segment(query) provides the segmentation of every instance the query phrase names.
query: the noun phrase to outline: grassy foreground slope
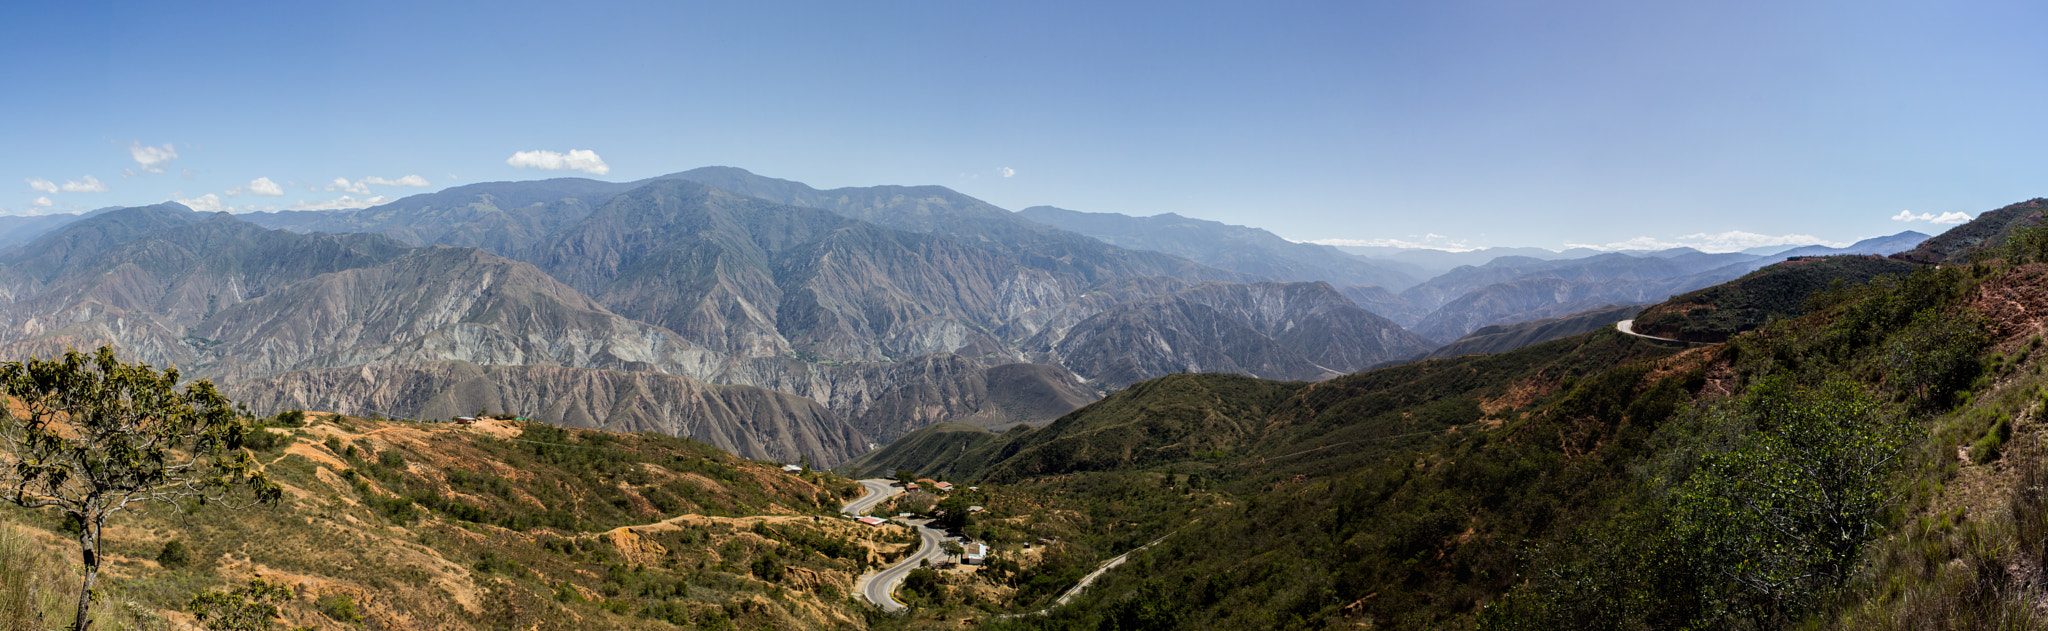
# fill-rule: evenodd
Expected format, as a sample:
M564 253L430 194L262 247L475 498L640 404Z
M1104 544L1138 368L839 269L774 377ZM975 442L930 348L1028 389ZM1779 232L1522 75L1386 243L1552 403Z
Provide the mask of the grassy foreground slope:
M703 443L656 434L620 434L489 419L471 427L314 415L302 424L274 419L253 446L269 475L286 489L282 505L237 511L212 506L116 518L105 541L109 594L101 628L153 628L192 620L185 607L198 592L228 590L256 578L288 585L294 594L281 608L284 623L325 628L456 629L869 628L870 609L855 602L854 580L863 571L909 552L915 539L902 529L868 527L837 517L841 501L859 494L858 485L830 474L784 472L774 465L741 459ZM17 562L0 544L0 564L64 572L65 526L48 513L11 510L16 532L32 553ZM65 580L36 587L62 590Z
M1104 557L1160 540L1050 615L999 619L988 627L1080 629L1217 628L1855 628L2041 628L2048 538L2048 444L2042 443L2048 386L2041 334L2048 329L2048 234L2007 234L2030 220L1978 241L2014 245L1952 255L1975 264L1932 266L1754 297L1759 305L1798 305L1805 315L1784 314L1724 343L1679 353L1602 331L1498 355L1423 362L1310 385L1211 375L1178 375L1142 383L1042 428L999 435L933 432L858 462L873 469L918 469L919 457L985 482L1045 489L1048 501L1085 516L1124 515L1119 529L1146 533L1111 544ZM1207 496L1208 501L1148 513L1130 508L1139 498ZM1092 489L1102 479L1126 482L1114 493ZM1132 491L1131 480L1152 482L1151 493Z

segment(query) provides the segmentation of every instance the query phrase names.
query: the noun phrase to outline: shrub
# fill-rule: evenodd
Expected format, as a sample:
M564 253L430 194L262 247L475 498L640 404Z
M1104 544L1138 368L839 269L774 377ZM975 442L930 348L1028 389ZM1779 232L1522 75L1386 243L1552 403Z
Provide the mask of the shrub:
M156 558L157 563L168 569L176 569L188 567L191 562L191 557L187 547L181 540L173 539L164 544Z
M1999 458L2010 436L2011 430L2009 417L2002 415L1986 434L1974 442L1970 450L1970 457L1974 463L1983 464Z
M260 578L252 578L246 586L230 591L209 591L196 596L187 604L187 610L208 628L218 631L252 631L272 629L277 626L274 619L280 616L279 604L290 601L295 595L287 584L266 581Z
M348 623L356 623L361 622L363 618L353 600L345 595L333 594L321 598L316 604L317 609L324 615L337 621Z
M1894 501L1888 478L1909 438L1910 424L1883 415L1860 386L1839 379L1812 388L1795 387L1780 377L1759 382L1742 403L1744 419L1756 428L1730 451L1707 456L1692 479L1677 489L1674 511L1677 532L1692 563L1707 575L1724 573L1727 582L1708 590L1707 599L1730 611L1744 611L1764 625L1779 622L1815 605L1820 595L1848 574L1864 542L1880 529L1880 512Z

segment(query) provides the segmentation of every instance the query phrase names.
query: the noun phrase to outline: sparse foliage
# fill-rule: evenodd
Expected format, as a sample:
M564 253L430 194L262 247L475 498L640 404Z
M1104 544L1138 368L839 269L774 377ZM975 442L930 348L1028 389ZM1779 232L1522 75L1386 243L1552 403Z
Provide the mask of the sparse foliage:
M283 583L267 581L261 578L252 578L248 584L230 591L209 591L195 596L186 607L206 628L216 631L263 631L277 628L276 619L282 614L278 605L288 602L296 596L291 588Z
M100 537L107 518L140 502L154 502L175 508L188 499L203 503L225 499L231 490L250 490L257 501L275 501L282 492L258 471L254 459L240 448L245 428L237 409L206 380L178 389L179 372L117 362L111 348L101 347L90 359L74 350L59 359L0 363L0 391L12 399L0 412L0 478L8 500L28 508L56 508L81 524L77 536L85 570L74 629L84 631L89 623L87 615L100 564Z

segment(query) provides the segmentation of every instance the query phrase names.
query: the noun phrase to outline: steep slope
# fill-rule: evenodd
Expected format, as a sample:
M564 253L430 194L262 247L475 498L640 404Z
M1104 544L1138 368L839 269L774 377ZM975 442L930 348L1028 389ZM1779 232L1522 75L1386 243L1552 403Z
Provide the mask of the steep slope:
M1822 257L1802 257L1775 264L1732 281L1681 295L1651 307L1635 318L1632 329L1641 334L1699 342L1722 342L1738 333L1756 329L1772 318L1794 317L1806 313L1804 302L1807 298L1832 287L1862 285L1881 275L1910 273L1918 266L1911 263L1872 255L1843 255Z
M1599 308L1553 318L1547 318L1517 323L1482 327L1423 356L1419 360L1447 358L1470 354L1491 354L1504 352L1552 340L1581 334L1608 327L1621 320L1633 318L1648 305L1624 305Z
M1262 229L1189 218L1170 213L1138 218L1114 213L1089 213L1038 205L1018 211L1019 217L1092 237L1122 248L1155 251L1188 259L1210 266L1280 281L1325 281L1337 286L1358 285L1381 286L1397 292L1415 284L1419 280L1399 267L1379 264L1346 254L1328 246L1291 242Z
M82 218L82 213L57 213L45 215L0 217L0 248L24 244Z
M436 192L409 196L390 203L358 210L261 212L241 215L244 220L269 228L299 232L380 233L413 246L444 245L481 248L507 257L523 250L545 236L565 230L614 195L629 189L631 185L576 178L560 178L536 181L479 183L451 188Z
M199 369L231 382L291 370L367 364L450 360L503 365L527 364L660 371L682 374L704 374L719 360L712 353L657 327L619 317L528 264L509 260L475 249L438 246L414 250L387 264L323 275L221 311L194 329L194 335L220 345L210 354L220 359Z
M112 343L156 365L190 365L203 359L213 342L191 335L200 322L240 303L318 274L373 265L395 258L407 250L403 245L375 235L300 235L262 229L225 215L204 216L161 207L113 210L78 222L11 255L0 275L21 292L13 303L0 306L0 317L10 325L0 331L0 342L13 357L29 354L49 356L69 345L84 347Z
M10 279L11 290L8 296L17 299L35 291L67 274L76 274L97 263L96 257L117 246L197 221L202 215L180 204L168 202L160 205L119 209L64 226L20 248L0 253L0 262L14 279Z
M1006 256L1035 269L1072 274L1092 283L1120 277L1167 276L1190 281L1252 281L1260 278L1202 265L1169 255L1114 247L1082 235L1042 225L977 199L937 186L889 186L841 188L821 191L797 182L764 177L733 167L706 167L657 178L696 181L740 194L789 205L823 209L890 228L940 236Z
M2021 226L2039 225L2043 211L2048 208L2048 199L2036 198L1983 213L1972 220L1926 240L1911 250L1894 254L1891 258L1923 264L1963 263L1971 253L1993 249L2003 244L2005 237L2014 229Z
M682 376L536 365L481 366L465 362L441 361L300 370L228 384L223 389L264 415L291 409L332 410L346 414L446 420L484 410L517 415L553 425L623 432L650 432L691 438L739 455L782 462L808 461L827 467L869 450L867 439L818 403L798 396L749 386L711 385Z
M1423 352L1434 346L1389 321L1363 310L1324 283L1280 283L1234 284L1207 283L1160 297L1124 303L1078 323L1059 337L1042 336L1033 340L1065 366L1100 387L1116 388L1157 375L1181 372L1226 372L1286 380L1317 380L1358 370L1370 365Z
M667 328L720 352L753 357L792 355L842 361L877 361L975 347L1002 347L990 334L1006 315L1057 306L1079 290L1073 279L1019 266L1000 257L947 240L886 229L812 209L780 205L684 181L660 181L618 196L576 227L541 244L528 258L557 278L588 293L618 313Z
M1477 289L1444 306L1423 319L1413 328L1416 333L1430 339L1448 343L1486 326L1562 316L1616 303L1651 303L1661 301L1672 294L1667 283L1652 283L1618 279L1588 282L1539 277L1494 284Z
M896 368L890 378L877 380L893 385L848 417L851 424L879 441L888 441L922 426L940 423L958 423L999 430L1019 425L1043 425L1100 397L1063 368L1040 364L1011 363L986 366L971 359L953 355L932 355L911 360Z
M1398 294L1379 286L1347 286L1339 288L1340 293L1368 311L1386 318L1404 327L1412 327L1424 317L1428 315L1428 311L1419 308Z
M1585 283L1615 280L1660 281L1698 274L1758 259L1755 255L1736 253L1710 254L1688 249L1639 254L1607 253L1580 258L1549 260L1518 256L1497 258L1482 266L1465 266L1454 269L1401 292L1401 296L1420 309L1434 311L1475 290L1498 283L1537 278L1554 278Z
M259 427L250 451L285 492L275 506L236 511L219 504L119 514L102 541L105 596L116 605L94 607L94 628L198 628L188 608L196 595L229 592L263 579L287 593L257 628L360 628L398 631L521 629L562 631L698 629L868 629L860 609L844 598L865 569L899 559L915 548L914 537L837 518L839 503L858 494L859 485L834 475L785 473L774 464L741 459L699 442L659 435L611 433L496 420L466 426L382 421L313 413L304 420ZM49 513L15 511L7 528L18 585L75 589L76 546Z

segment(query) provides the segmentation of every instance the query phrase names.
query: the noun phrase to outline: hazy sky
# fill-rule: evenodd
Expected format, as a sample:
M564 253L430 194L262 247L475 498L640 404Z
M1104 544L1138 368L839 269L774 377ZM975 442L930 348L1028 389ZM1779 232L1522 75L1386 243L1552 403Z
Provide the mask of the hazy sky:
M1013 210L1040 204L1143 216L1166 212L1267 228L1287 238L1546 247L1627 242L1745 246L1792 234L1838 243L1912 228L1933 234L1947 226L1930 223L2048 194L2048 54L2039 45L2048 3L1870 2L1095 2L843 1L827 2L472 3L9 3L0 10L0 113L0 213L23 214L184 200L196 207L277 208L357 205L471 182L573 176L623 181L716 164L825 187L939 183Z

